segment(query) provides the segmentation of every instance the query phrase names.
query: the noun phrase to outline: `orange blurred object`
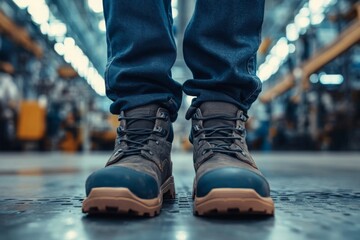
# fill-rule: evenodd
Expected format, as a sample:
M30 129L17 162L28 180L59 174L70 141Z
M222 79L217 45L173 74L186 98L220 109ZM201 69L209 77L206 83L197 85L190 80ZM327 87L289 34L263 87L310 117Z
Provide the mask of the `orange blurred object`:
M44 137L46 129L46 115L45 108L41 107L36 101L23 101L20 105L20 109L19 113L17 133L17 137L19 140L36 141L41 139Z

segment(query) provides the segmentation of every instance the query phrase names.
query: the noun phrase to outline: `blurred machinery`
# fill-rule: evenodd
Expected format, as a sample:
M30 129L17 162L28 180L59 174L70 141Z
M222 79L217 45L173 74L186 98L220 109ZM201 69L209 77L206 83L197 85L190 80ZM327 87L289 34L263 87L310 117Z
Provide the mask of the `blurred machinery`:
M295 15L294 20L285 26L285 36L280 38L269 51L269 40L265 39L260 49L260 54L268 53L264 61L259 67L258 74L264 85L264 90L257 105L264 105L265 107L255 110L254 116L260 115L256 121L259 125L255 131L266 127L268 134L258 134L255 143L261 139L266 147L270 144L274 150L359 150L360 134L360 113L358 104L360 99L360 50L359 46L360 38L360 3L356 1L306 1L300 5L298 12ZM252 147L259 148L256 144ZM260 148L266 150L265 146Z

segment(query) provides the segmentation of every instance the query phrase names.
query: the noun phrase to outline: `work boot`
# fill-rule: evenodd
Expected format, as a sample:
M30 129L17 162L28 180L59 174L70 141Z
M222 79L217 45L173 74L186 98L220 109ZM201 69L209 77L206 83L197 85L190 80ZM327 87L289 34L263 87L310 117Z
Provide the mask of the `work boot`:
M244 113L233 104L222 102L205 102L198 108L190 107L187 113L186 119L192 119L192 128L190 139L194 147L194 153L193 157L196 174L193 193L194 201L194 212L196 215L231 214L254 214L273 215L274 211L274 203L270 196L270 191L269 184L259 170L249 152L245 140L245 123L248 117Z
M115 145L115 149L109 160L104 168L96 171L89 176L86 182L86 192L87 198L84 200L82 209L84 213L96 214L101 213L110 213L125 214L143 216L154 216L159 214L162 204L164 194L175 198L174 180L172 176L172 164L170 156L173 134L172 125L170 121L169 114L167 110L156 105L149 105L122 112L119 117L120 125L117 130L117 137Z

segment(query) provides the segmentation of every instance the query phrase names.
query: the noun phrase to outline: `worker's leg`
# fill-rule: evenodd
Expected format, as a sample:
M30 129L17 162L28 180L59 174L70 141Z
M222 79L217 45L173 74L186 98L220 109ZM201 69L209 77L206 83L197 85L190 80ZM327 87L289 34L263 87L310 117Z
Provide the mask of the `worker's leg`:
M159 214L162 204L163 195L169 193L174 198L174 181L172 175L172 166L170 153L173 139L172 121L176 119L177 111L180 106L182 93L181 86L172 79L170 70L176 58L176 49L172 33L172 24L170 0L104 0L104 12L106 21L109 62L106 72L106 84L107 96L114 101L110 109L113 114L119 114L120 125L117 130L117 137L115 143L115 148L105 168L96 171L87 178L86 185L86 191L87 197L83 203L83 211L89 213L110 213L131 214L143 216L154 216Z
M194 187L194 211L200 215L215 213L250 213L273 214L274 206L270 194L269 184L257 167L247 148L245 137L245 123L247 119L247 111L261 90L261 82L256 76L256 54L260 41L260 34L263 18L264 0L229 0L225 1L211 0L197 0L195 12L186 32L184 42L184 57L193 74L194 78L185 82L183 92L196 97L187 113L187 118L192 118L192 126L191 140L194 146L194 164L196 172Z
M176 58L176 48L172 30L171 0L104 0L104 12L107 32L106 33L108 49L108 62L105 75L107 97L114 101L110 109L112 113L119 114L121 110L126 110L152 103L158 103L169 109L173 120L180 105L182 93L180 84L174 81L171 76L171 70Z
M205 101L223 101L235 104L246 112L256 99L261 90L261 82L256 75L256 53L259 47L264 8L264 0L229 0L225 1L209 0L198 0L196 6L194 15L185 33L184 46L184 57L186 62L193 74L194 78L185 82L183 89L186 94L196 96L194 104L196 106Z

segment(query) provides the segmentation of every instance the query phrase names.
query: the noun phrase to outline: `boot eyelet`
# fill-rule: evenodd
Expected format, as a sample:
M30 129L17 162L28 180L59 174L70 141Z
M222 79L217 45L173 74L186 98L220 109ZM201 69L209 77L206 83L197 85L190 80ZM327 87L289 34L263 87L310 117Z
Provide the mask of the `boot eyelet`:
M124 127L123 126L119 126L117 129L117 134L121 135L122 133L123 135Z
M169 117L167 113L163 112L160 113L160 118L165 119L163 120L167 121Z
M164 138L166 136L168 132L164 129L162 129L161 134Z
M119 155L123 150L124 149L119 149L119 151L118 149L114 155L115 156Z
M148 154L153 155L153 152L151 151L148 152L150 153Z
M159 141L154 142L158 145L159 145Z
M205 155L206 154L206 150L205 149L202 153L202 155Z
M193 126L194 132L196 132L200 130L200 127L197 125L195 125Z
M162 132L163 128L159 126L156 126L155 131L160 132Z

